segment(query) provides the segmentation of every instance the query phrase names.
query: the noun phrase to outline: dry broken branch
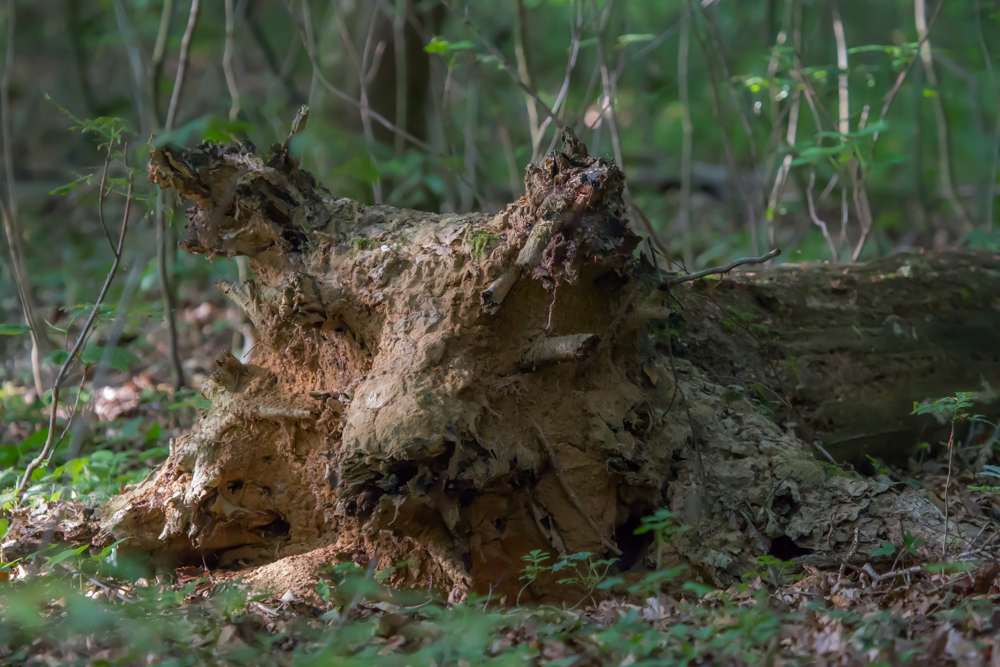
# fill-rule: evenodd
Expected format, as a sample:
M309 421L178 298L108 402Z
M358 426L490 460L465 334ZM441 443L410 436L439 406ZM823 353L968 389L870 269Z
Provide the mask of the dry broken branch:
M706 269L698 272L677 276L665 281L660 284L660 289L665 290L682 283L696 280L711 275L725 274L742 265L765 263L781 254L781 249L774 249L764 255L757 257L747 257L738 259L727 265Z

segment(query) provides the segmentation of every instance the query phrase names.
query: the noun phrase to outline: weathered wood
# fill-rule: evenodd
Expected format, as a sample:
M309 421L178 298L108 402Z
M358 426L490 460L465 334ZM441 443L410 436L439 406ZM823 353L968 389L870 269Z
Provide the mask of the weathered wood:
M721 585L733 582L767 552L833 564L852 548L859 559L906 531L937 544L945 522L935 505L911 489L821 464L796 432L821 425L823 399L806 413L796 431L783 414L762 414L749 395L729 385L788 384L788 373L820 373L818 344L794 329L799 312L823 315L812 328L845 333L824 303L832 297L781 285L810 283L811 269L785 269L773 280L754 274L680 285L660 292L658 271L634 253L639 239L628 228L621 170L566 136L566 148L527 168L526 195L496 216L432 214L359 204L328 193L278 144L267 159L235 148L157 149L150 162L150 178L193 201L184 249L211 256L248 255L257 282L223 288L255 316L260 336L256 357L244 367L227 358L202 390L213 404L197 427L172 443L170 458L154 478L108 503L102 524L107 538L133 537L130 546L224 566L259 564L308 551L376 554L384 567L406 559L419 564L395 582L514 596L524 553L536 549L620 555L627 578L658 562L649 538L633 535L639 520L659 507L669 507L695 529L678 535L660 554L664 565L688 564L696 575ZM812 355L767 375L797 344ZM789 404L807 406L808 392L794 384ZM723 300L737 322L730 327L711 299ZM843 359L868 363L855 344ZM533 594L557 591L540 580ZM867 298L858 269L858 300Z
M559 362L582 361L595 350L600 340L599 335L583 333L549 338L542 338L532 344L526 351L521 360L522 368L533 369L543 364Z
M941 440L934 419L911 417L912 404L970 390L978 395L976 411L996 417L1000 384L1000 254L982 251L933 254L903 254L863 264L790 264L746 272L735 278L700 282L685 302L696 313L680 318L690 325L691 352L716 373L721 384L750 387L761 384L768 388L769 399L787 402L774 409L808 439L819 438L837 459L863 464L866 455L896 460L912 455L920 442Z

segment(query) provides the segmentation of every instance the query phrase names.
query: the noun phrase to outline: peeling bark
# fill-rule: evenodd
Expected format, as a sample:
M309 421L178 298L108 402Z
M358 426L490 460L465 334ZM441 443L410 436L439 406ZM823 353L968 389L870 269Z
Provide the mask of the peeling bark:
M633 253L639 240L628 228L621 170L566 135L563 149L528 167L525 196L495 216L433 214L360 204L328 193L278 144L267 159L234 147L162 148L151 156L150 179L192 200L185 250L210 256L249 256L257 282L219 285L249 316L262 336L254 359L245 366L229 354L202 390L212 405L194 430L171 443L171 455L156 476L109 502L101 524L106 538L135 537L132 546L224 568L250 567L317 550L333 559L361 553L385 567L406 559L415 565L394 574L396 585L433 585L459 597L469 590L515 595L524 555L534 549L616 555L627 578L655 564L656 553L633 532L640 519L660 507L672 508L694 529L677 536L664 553L665 563L687 563L701 578L725 586L753 567L758 556L791 545L804 560L829 564L849 555L864 559L885 540L902 542L902 530L938 545L945 519L935 505L908 487L822 464L788 424L762 413L745 395L734 393L719 365L766 365L771 351L729 333L705 294L709 284L737 293L765 294L774 287L768 278L705 281L661 292L658 271ZM757 300L747 304L779 318L779 309ZM541 580L531 592L546 596L559 590Z

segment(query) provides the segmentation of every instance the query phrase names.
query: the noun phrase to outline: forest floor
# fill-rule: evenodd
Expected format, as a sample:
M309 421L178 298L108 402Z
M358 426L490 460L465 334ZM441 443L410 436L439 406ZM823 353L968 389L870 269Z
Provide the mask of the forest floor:
M164 382L164 337L154 326L128 367L109 378L109 385L94 397L85 391L80 401L90 422L77 459L59 460L36 476L20 509L11 510L11 491L19 472L40 448L43 413L31 390L8 381L0 393L0 506L8 508L0 514L0 664L95 665L185 664L544 665L901 665L1000 665L1000 549L996 519L1000 514L997 488L977 486L969 464L978 455L958 442L949 479L947 460L919 460L924 448L901 469L873 461L876 473L912 487L949 513L968 537L953 538L940 562L916 562L913 540L883 545L880 563L855 562L827 572L766 556L740 585L719 591L688 580L682 568L648 575L640 584L626 588L610 568L586 557L564 561L566 585L584 591L578 602L541 606L474 596L452 605L426 591L394 591L382 584L390 573L347 564L330 570L302 591L261 594L224 573L197 566L174 570L118 553L118 547L88 548L91 508L144 477L165 457L167 440L191 426L204 401L191 389L176 395ZM182 354L194 384L211 371L216 354L230 346L232 313L219 300L182 309ZM523 578L526 584L551 562L526 562Z

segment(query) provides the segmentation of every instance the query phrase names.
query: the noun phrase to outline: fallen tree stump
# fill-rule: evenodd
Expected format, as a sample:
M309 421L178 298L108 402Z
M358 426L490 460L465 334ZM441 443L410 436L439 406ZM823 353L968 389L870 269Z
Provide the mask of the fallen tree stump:
M806 400L815 377L828 378L816 391L829 394L842 379L845 392L863 391L865 374L832 373L829 364L869 364L867 347L844 338L856 325L842 304L866 304L875 265L781 268L659 289L665 276L636 250L640 240L629 230L622 172L609 160L593 157L569 134L562 149L527 167L527 194L498 214L441 215L360 204L325 191L279 143L267 159L239 147L160 148L150 158L150 179L192 200L184 250L213 257L248 256L256 279L241 285L223 282L219 286L253 320L261 339L247 365L226 354L202 390L212 405L193 431L171 442L170 456L154 477L109 502L102 516L104 539L136 538L125 544L185 562L239 570L315 551L317 563L376 560L380 568L407 561L388 581L401 586L434 586L458 598L471 590L513 600L521 586L522 556L533 550L615 557L626 579L656 564L651 535L634 535L642 518L665 506L694 529L675 536L660 555L665 566L686 563L703 580L726 586L754 567L764 553L826 565L867 557L884 541L902 544L905 531L939 546L945 517L926 497L885 477L867 478L817 459L813 445L795 434L831 432L824 419L850 430L850 400L860 410L868 395L848 394L840 413L825 398ZM996 322L996 256L974 260L890 259L896 277L907 260L914 276L976 274L975 298L983 323ZM755 381L805 414L793 425L785 414L763 412L746 388ZM914 313L899 314L902 340L940 330L941 319L921 324L919 294L913 294ZM560 595L550 581L540 579L525 594ZM884 346L890 343L870 326L866 331ZM896 290L898 277L875 285ZM958 355L959 341L939 354ZM885 382L908 380L900 371Z

